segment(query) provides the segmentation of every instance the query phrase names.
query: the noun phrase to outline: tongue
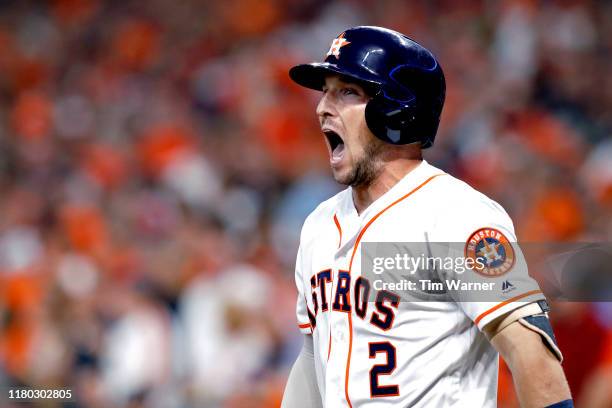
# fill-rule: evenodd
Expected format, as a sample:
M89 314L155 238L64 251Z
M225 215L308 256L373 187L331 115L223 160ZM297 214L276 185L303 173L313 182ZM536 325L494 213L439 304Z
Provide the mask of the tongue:
M341 143L336 146L332 152L331 162L339 162L343 158L345 150L345 146L344 143Z

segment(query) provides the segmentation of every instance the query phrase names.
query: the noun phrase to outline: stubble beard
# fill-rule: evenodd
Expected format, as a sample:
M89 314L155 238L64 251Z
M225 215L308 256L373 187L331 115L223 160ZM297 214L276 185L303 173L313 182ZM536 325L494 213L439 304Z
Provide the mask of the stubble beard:
M363 153L356 161L349 173L345 177L336 178L336 181L341 184L353 187L368 187L378 176L382 169L382 164L381 155L384 146L384 142L376 141L372 141L365 146Z

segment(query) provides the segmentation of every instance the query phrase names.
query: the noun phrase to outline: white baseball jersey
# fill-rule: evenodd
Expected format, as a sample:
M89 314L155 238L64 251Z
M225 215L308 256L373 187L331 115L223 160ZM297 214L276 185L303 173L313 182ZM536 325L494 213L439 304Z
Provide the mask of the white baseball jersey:
M304 223L296 263L297 317L300 330L313 336L317 379L324 407L495 407L497 395L498 355L481 331L485 325L497 317L525 304L545 298L534 281L527 275L524 259L516 244L507 245L516 241L512 222L502 207L465 183L424 161L359 215L354 208L350 187L318 206ZM436 301L399 301L392 291L380 291L375 302L365 299L371 284L362 274L360 246L366 242L465 242L465 252L488 250L498 245L506 245L504 259L488 268L488 277L497 287L486 302ZM465 277L477 272L468 270Z

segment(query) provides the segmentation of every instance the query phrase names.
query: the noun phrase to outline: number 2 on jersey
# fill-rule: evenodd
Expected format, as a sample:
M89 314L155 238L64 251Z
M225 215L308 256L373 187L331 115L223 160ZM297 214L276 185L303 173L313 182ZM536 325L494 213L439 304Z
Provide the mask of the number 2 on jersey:
M396 369L396 349L390 342L384 341L386 342L369 342L369 358L371 359L376 358L377 354L381 353L385 353L386 357L386 364L377 364L372 367L369 373L371 398L380 397L395 396L399 395L399 389L398 385L380 385L379 380L379 375L389 375Z

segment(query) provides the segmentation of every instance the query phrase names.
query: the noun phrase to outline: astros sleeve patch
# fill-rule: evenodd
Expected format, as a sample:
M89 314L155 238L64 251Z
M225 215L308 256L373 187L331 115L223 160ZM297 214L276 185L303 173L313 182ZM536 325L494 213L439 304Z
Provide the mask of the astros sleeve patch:
M497 229L493 228L480 228L471 234L468 238L466 243L464 252L466 259L472 259L474 266L473 270L484 277L499 277L509 272L514 265L515 261L515 253L512 245L503 233Z
M462 275L461 279L483 283L489 282L491 290L487 291L472 291L455 294L461 308L474 322L481 330L490 322L498 317L524 305L544 298L537 282L529 276L526 260L516 240L513 230L497 223L492 223L492 225L478 228L467 236L464 246L464 257L470 261L472 275Z

